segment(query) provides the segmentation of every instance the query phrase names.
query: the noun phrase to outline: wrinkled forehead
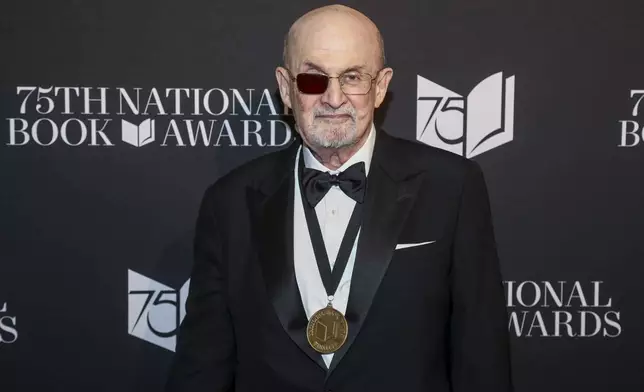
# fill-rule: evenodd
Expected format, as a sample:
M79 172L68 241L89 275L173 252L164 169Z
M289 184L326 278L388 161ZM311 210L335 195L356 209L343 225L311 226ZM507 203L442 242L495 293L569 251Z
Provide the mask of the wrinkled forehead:
M290 62L295 72L317 71L329 74L337 74L350 70L358 70L372 74L378 70L380 51L377 33L375 29L354 18L342 17L335 20L328 20L328 18L318 18L298 27L295 33Z

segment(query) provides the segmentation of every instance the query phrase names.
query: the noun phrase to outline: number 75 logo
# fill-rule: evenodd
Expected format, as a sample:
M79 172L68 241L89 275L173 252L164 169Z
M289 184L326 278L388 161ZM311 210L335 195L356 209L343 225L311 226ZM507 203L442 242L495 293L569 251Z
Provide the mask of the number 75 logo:
M470 158L512 141L514 136L514 106L515 76L504 77L502 72L498 72L479 82L465 97L418 75L417 80L417 140L426 144Z
M174 352L176 344L176 336L180 324L185 316L185 304L188 293L190 280L186 281L180 289L176 290L131 270L128 270L128 333L134 336Z

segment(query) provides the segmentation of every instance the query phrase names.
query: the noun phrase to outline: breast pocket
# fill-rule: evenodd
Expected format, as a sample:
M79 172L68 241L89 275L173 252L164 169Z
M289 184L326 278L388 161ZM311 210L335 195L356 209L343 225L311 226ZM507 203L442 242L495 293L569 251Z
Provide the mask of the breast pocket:
M404 304L419 311L425 312L435 306L442 307L446 298L450 260L450 246L446 241L436 240L428 241L399 241L393 254L387 273L386 279L388 298L395 299L396 304Z
M450 251L449 246L445 241L437 240L430 240L426 241L399 241L393 253L392 262L397 263L411 264L415 265L414 269L416 269L420 272L445 267L449 260Z
M436 241L437 240L432 240L430 241L419 242L411 243L399 243L397 244L395 249L397 250L411 248L422 246L430 245L435 243Z

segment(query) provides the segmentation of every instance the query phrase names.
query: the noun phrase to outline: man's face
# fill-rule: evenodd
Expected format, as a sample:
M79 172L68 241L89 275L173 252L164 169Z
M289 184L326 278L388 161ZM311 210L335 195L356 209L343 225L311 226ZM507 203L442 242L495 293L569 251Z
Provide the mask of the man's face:
M292 49L287 71L280 67L277 71L277 76L283 101L293 110L298 131L307 144L314 148L339 148L355 144L369 131L373 118L374 109L382 103L391 74L390 69L379 73L380 57L380 49L373 31L355 24L351 20L338 23L325 23L323 19L310 22L299 30ZM290 79L295 77L300 73L321 74L337 78L330 78L326 91L320 94L305 94L299 91L296 82ZM366 74L367 78L375 78L369 85L369 91L365 94L357 95L344 93L339 82L342 75L346 75L345 80L353 79L358 73Z

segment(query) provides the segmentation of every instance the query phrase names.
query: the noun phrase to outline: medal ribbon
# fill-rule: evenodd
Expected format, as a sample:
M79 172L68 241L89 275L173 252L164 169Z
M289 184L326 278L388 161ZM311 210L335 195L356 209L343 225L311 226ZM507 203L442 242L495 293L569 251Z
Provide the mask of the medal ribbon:
M354 208L342 240L334 265L333 270L331 270L329 259L324 242L319 222L314 209L305 198L302 179L303 177L304 166L303 151L300 155L299 170L299 182L303 208L314 253L322 281L329 298L335 294L347 264L360 227L362 218L363 204L357 202Z

